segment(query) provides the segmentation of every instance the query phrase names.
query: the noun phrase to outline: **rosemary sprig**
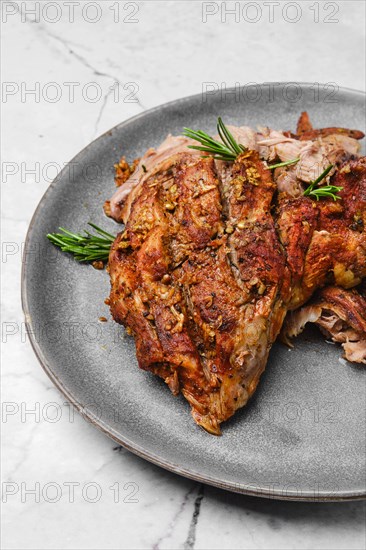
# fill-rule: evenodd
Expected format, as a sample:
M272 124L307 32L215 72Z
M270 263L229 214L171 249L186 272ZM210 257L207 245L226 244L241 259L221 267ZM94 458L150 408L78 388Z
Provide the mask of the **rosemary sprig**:
M326 177L333 167L333 165L329 165L319 176L317 179L310 183L304 192L304 196L308 196L316 198L317 202L322 197L328 198L331 197L335 201L341 198L336 194L344 188L341 187L329 185L318 187L319 183Z
M342 198L336 194L343 189L343 187L331 186L324 186L309 192L308 195L314 197L318 200L323 197L327 198L331 197L334 201L339 200Z
M300 159L300 157L297 157L297 158L287 161L272 165L268 165L269 170L270 169L273 169L290 165L297 163Z
M200 130L196 131L189 128L184 128L183 135L201 143L199 146L191 145L187 147L204 152L209 154L203 156L211 156L216 159L231 162L235 160L246 148L237 142L220 117L219 116L217 124L217 130L222 142L217 141L206 133Z
M55 245L59 247L64 252L68 252L74 255L76 260L82 262L107 261L108 259L110 248L115 239L114 236L106 232L94 224L92 223L88 223L97 233L96 235L84 230L84 233L74 233L61 227L59 229L63 233L53 233L47 234L47 238Z

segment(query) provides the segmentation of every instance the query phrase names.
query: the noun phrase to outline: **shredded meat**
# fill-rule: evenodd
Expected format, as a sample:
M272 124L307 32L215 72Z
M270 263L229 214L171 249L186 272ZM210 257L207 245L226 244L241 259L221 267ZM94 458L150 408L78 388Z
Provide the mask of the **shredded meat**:
M342 344L345 358L352 362L366 364L366 300L362 294L355 289L347 290L334 286L330 286L321 290L310 303L295 311L288 314L281 332L281 339L292 347L291 339L301 333L307 323L316 323L320 328L327 338Z
M331 163L339 163L358 154L360 147L358 141L363 136L362 132L347 129L331 128L313 130L307 113L302 113L301 117L306 117L307 132L301 131L305 123L299 123L300 127L299 135L294 135L289 132L284 132L261 127L256 131L246 126L237 127L233 126L228 126L235 139L250 150L258 151L261 159L270 162L277 160L283 162L300 157L300 161L294 166L276 170L274 180L280 191L285 190L293 196L297 196L303 192L302 182L308 183L317 177ZM104 209L106 214L119 222L127 222L132 202L144 180L156 170L160 170L160 164L166 161L175 154L187 151L187 146L196 143L189 138L169 135L157 149L151 148L139 159L135 160L132 165L128 165L124 157L115 165L116 173L115 181L118 188L110 200L106 201ZM232 171L225 162L216 163L221 177L225 178L225 172L229 170L229 177ZM305 139L306 132L309 133L310 129L315 135ZM200 152L192 152L193 155L200 156Z

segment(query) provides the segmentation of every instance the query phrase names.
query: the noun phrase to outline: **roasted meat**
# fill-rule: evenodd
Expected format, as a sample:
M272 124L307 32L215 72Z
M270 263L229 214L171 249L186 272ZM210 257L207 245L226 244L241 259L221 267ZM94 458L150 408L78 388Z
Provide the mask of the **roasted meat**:
M366 157L345 162L331 179L332 184L342 187L340 194L341 200L336 202L331 199L315 201L303 195L295 198L285 192L279 193L276 219L279 238L286 252L287 264L291 274L291 298L287 308L295 309L301 306L309 299L316 289L328 284L335 284L347 289L356 286L366 275Z
M359 133L352 131L313 130L309 118L303 114L298 126L297 136L264 128L256 132L248 127L230 128L231 132L247 149L232 163L212 160L188 149L189 139L171 136L156 150L148 150L130 177L116 192L110 203L109 213L118 221L125 221L125 227L113 244L109 259L111 283L110 307L114 320L125 325L135 339L139 366L163 378L173 393L181 392L190 404L194 420L210 433L220 434L220 425L246 403L255 390L266 364L271 346L279 334L287 311L300 308L319 289L329 284L347 289L358 285L366 275L366 159L357 157ZM331 184L342 187L339 202L328 199L318 201L303 195L304 187L331 162L336 165L329 175ZM329 313L315 301L308 315L320 325ZM288 160L300 156L299 164L270 171L267 162ZM346 346L352 341L342 325ZM310 132L315 133L312 139L302 139ZM354 309L360 308L360 302L354 302ZM329 334L335 338L335 333L328 328ZM337 310L338 317L346 322Z
M112 287L110 301L113 318L129 327L135 338L139 366L162 376L175 394L180 390L190 403L194 420L211 433L220 433L219 425L245 404L254 391L265 366L270 348L281 327L286 310L284 306L289 290L289 279L282 250L277 238L270 208L275 187L269 170L264 166L256 152L250 151L241 155L234 164L230 186L222 186L212 159L203 159L189 153L181 153L160 164L137 188L125 230L115 241L110 256L109 265Z
M342 344L345 358L352 362L366 364L366 298L355 289L347 290L334 286L324 288L318 292L311 302L297 310L290 312L287 316L281 332L281 339L292 347L291 339L301 333L308 322L316 323L327 338Z
M119 222L126 222L128 218L131 204L135 196L135 188L139 186L146 177L150 177L152 171L158 166L165 161L169 162L169 158L178 153L187 151L187 145L192 143L190 139L180 136L173 136L169 135L157 149L152 148L148 149L144 155L139 160L132 174L123 185L119 186L110 201L108 201L107 214Z

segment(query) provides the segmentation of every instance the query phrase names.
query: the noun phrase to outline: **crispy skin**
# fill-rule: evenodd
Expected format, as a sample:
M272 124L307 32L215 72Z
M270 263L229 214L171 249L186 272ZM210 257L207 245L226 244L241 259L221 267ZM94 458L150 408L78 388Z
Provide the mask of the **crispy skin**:
M233 168L232 179L227 187L221 186L221 198L226 215L226 234L209 243L209 247L203 250L199 246L205 230L203 226L193 239L196 245L189 258L177 271L178 280L182 283L191 315L195 340L199 349L205 350L202 359L205 370L217 379L217 389L212 395L211 412L205 416L193 409L193 415L196 421L208 429L208 416L217 418L218 424L230 417L238 408L244 405L255 390L266 363L269 350L280 329L285 312L283 308L282 290L285 286L285 265L283 253L278 244L274 225L270 212L271 200L275 189L270 173L261 162L257 153L252 151L239 156ZM184 206L190 197L184 196ZM190 178L185 178L186 186Z
M280 329L286 310L284 304L289 288L289 276L282 249L278 242L270 207L275 188L270 171L265 168L256 151L241 154L234 165L231 185L225 188L218 179L214 161L187 154L177 155L144 181L134 199L125 231L118 236L112 247L109 262L112 288L110 298L111 312L116 321L128 326L135 337L139 366L161 376L174 393L181 391L190 404L195 421L211 433L220 434L220 424L246 403L254 391L265 366L270 348Z
M332 183L343 188L339 193L343 204L342 217L344 221L344 225L347 226L352 230L361 233L365 233L366 229L366 157L361 157L357 159L352 159L344 163L337 172L334 177ZM325 224L325 220L327 215L327 209L323 209L322 223ZM330 223L336 223L337 214L331 217Z
M313 140L320 137L325 137L331 135L341 135L350 137L358 140L362 139L366 136L362 131L358 130L344 128L338 127L332 127L317 129L313 128L313 126L310 120L308 113L306 111L301 113L297 125L297 138L302 141L305 140Z
M315 139L319 137L325 137L331 135L342 135L350 137L358 140L363 139L365 135L362 131L337 127L328 127L330 128L314 129L305 131L298 136L301 141L306 140L311 140Z
M288 305L289 309L296 309L308 300L316 289L328 284L334 284L347 288L358 285L366 274L366 234L365 230L366 200L366 158L362 158L344 163L332 179L330 183L344 187L340 193L342 200L335 202L331 198L317 202L307 197L292 198L286 193L281 193L278 200L277 219L279 237L286 251L287 263L291 273L292 285L292 296Z
M317 324L326 336L336 342L341 343L345 353L345 358L355 363L366 363L366 299L357 289L346 290L336 286L330 286L319 291L310 302L287 316L281 332L281 340L291 346L291 338L301 333L307 323L312 322Z
M112 314L115 319L130 328L135 337L137 358L141 368L151 371L165 379L173 393L178 393L180 389L191 404L192 411L204 418L203 423L207 430L218 433L219 429L216 417L210 416L212 393L218 382L203 367L194 334L191 330L183 286L173 268L174 264L184 261L191 252L193 241L199 250L203 249L219 231L221 225L220 210L214 207L219 198L212 160L202 160L190 155L183 154L174 158L170 167L164 166L162 172L146 180L133 203L125 232L119 235L112 247L109 263L112 287L110 301ZM172 214L177 207L178 195L182 194L186 199L185 192L180 183L188 177L192 191L199 189L201 178L207 179L207 187L211 189L203 194L199 204L193 205L195 219L189 218L189 203L184 212L184 200L179 222L174 221ZM179 231L179 223L183 223L183 231ZM131 273L126 266L133 266Z
M174 393L178 393L180 381L186 386L188 391L193 391L196 386L206 390L207 382L201 369L198 353L184 324L185 306L180 288L174 283L169 275L170 260L169 249L165 239L168 229L168 222L166 214L166 193L163 185L172 180L172 175L189 162L190 156L184 156L172 159L172 165L145 181L139 195L134 202L125 232L119 234L112 247L109 260L109 267L112 286L110 298L111 312L116 321L122 323L130 329L135 337L137 358L141 368L152 371L165 379Z
M309 132L313 130L313 127L310 121L309 114L305 111L306 112L302 112L300 116L297 124L297 128L296 132L298 136L305 133L305 132Z
M250 151L240 156L233 170L233 180L227 183L223 194L225 198L229 229L236 227L234 232L229 234L230 258L235 271L239 273L240 279L243 283L245 288L253 297L252 303L248 306L246 317L248 322L258 316L263 330L258 329L258 336L265 333L266 345L270 346L274 340L282 324L282 309L289 296L290 275L285 260L283 250L278 239L274 222L271 212L271 205L275 189L270 171L266 169L261 161L257 152ZM251 318L253 305L255 315ZM256 319L257 326L260 322Z
M115 165L116 171L116 176L115 180L118 188L110 200L106 202L104 209L106 214L119 222L126 222L129 216L132 202L139 193L142 183L156 172L162 171L164 165L167 166L171 163L171 157L186 152L191 140L182 136L173 136L169 135L160 145L156 150L152 148L148 149L140 159L136 159L128 171L123 161L123 157L118 165Z

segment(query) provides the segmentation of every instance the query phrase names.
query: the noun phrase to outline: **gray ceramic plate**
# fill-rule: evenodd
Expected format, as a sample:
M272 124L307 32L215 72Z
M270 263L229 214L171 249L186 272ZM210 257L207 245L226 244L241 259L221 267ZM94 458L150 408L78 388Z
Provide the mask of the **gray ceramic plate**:
M182 397L174 398L162 381L137 368L133 340L124 333L124 329L112 321L104 301L110 291L107 272L81 265L55 250L44 236L62 226L76 230L83 229L90 220L116 234L119 226L104 216L101 205L114 191L113 166L123 152L131 161L149 147L158 145L168 133L180 133L184 125L214 132L217 115L234 124L267 125L275 128L294 129L299 113L306 108L317 126L347 126L363 129L364 95L360 92L323 86L272 84L243 89L233 94L188 97L151 110L117 126L84 149L54 181L39 204L29 229L23 267L23 306L34 349L45 371L60 390L94 424L115 440L136 454L173 472L236 492L282 499L305 500L341 500L362 498L365 493L365 372L341 359L341 348L325 342L316 329L309 330L298 339L292 352L280 344L275 345L258 391L249 405L223 426L223 437L211 436L195 425L191 418L188 405ZM98 322L100 316L108 317L108 323Z

